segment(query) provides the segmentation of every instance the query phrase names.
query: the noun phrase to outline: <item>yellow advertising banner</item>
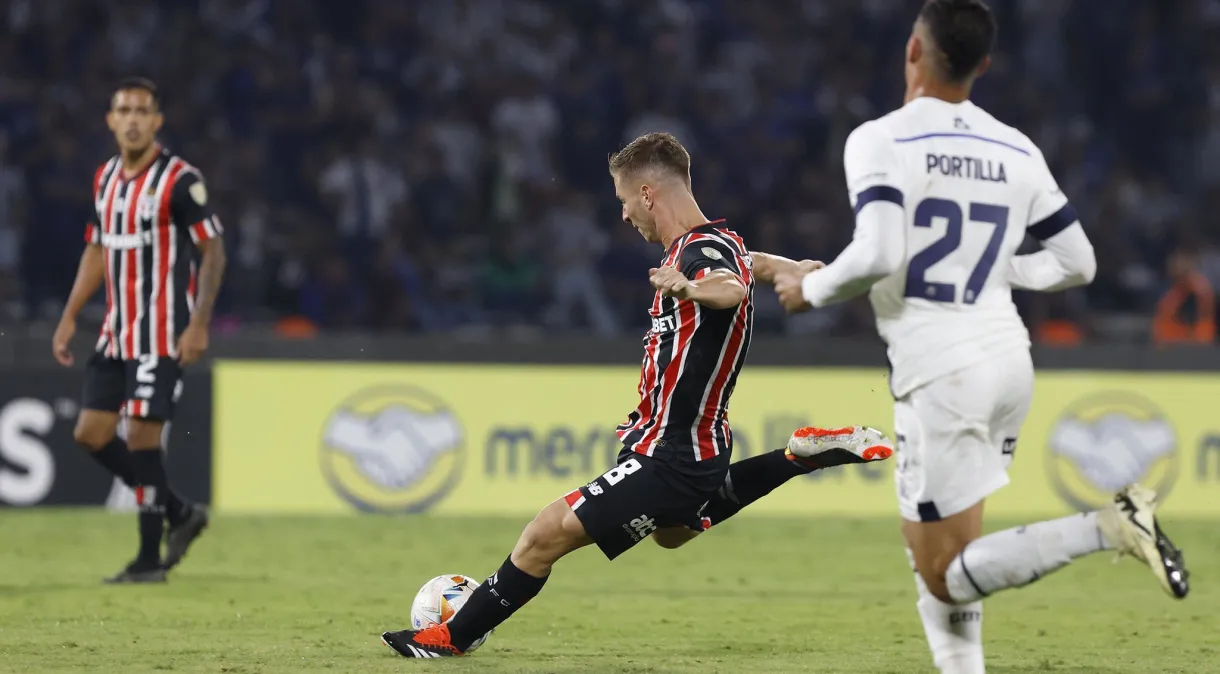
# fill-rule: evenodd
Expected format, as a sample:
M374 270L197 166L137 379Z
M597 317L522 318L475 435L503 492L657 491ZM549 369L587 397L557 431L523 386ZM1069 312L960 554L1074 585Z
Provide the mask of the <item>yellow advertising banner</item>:
M223 512L314 513L370 512L527 515L611 467L620 446L613 430L635 406L638 372L628 367L414 365L240 361L215 366L214 503ZM1137 479L1163 494L1164 513L1181 516L1220 515L1220 417L1211 410L1220 398L1220 375L1150 373L1048 372L1038 375L1032 410L1017 444L1011 484L988 500L987 512L996 515L1045 516L1098 507L1117 486ZM746 367L731 404L735 460L784 446L792 429L809 424L832 426L862 424L892 431L892 405L884 370ZM742 513L806 515L895 515L892 462L824 470L792 481Z

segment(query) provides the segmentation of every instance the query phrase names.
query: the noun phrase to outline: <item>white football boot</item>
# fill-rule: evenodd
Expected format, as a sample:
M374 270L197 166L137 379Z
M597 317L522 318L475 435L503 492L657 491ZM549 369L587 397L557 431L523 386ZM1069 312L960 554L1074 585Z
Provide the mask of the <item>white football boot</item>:
M853 426L829 429L813 427L800 428L791 435L785 455L788 459L812 470L845 464L862 463L885 460L894 455L893 443L879 431L868 427Z
M1148 566L1164 590L1174 598L1183 599L1189 592L1189 574L1185 566L1183 554L1162 531L1155 516L1156 502L1155 492L1134 483L1116 494L1113 502L1099 511L1097 521L1103 535L1120 556L1130 555Z

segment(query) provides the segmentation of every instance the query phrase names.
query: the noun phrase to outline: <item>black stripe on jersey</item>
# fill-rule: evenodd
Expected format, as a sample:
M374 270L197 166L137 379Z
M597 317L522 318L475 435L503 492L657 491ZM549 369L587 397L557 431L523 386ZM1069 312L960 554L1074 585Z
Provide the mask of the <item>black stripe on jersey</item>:
M857 195L854 212L857 216L865 206L875 201L883 201L895 204L901 207L904 205L904 196L902 192L896 188L886 185L877 185L865 189Z
M1058 234L1068 228L1078 220L1077 213L1070 203L1066 203L1063 207L1046 218L1032 225L1027 228L1028 233L1040 241L1044 241Z

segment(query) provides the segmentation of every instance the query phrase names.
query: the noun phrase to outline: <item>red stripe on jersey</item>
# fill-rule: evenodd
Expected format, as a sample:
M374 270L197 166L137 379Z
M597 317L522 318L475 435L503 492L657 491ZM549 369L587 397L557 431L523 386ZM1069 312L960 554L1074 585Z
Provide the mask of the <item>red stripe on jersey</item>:
M105 340L106 345L105 352L107 356L116 357L118 352L118 346L114 329L118 309L117 304L118 298L114 295L113 276L114 253L107 247L104 257L106 262L105 266L104 281L106 288L107 311L101 339ZM103 221L101 225L101 235L108 233L115 227L113 207L116 194L121 181L118 177L119 168L115 166L110 179L103 214Z
M692 338L698 326L699 309L692 300L677 301L679 325L673 344L671 358L664 371L660 373L658 383L661 389L655 408L650 420L652 424L641 439L632 449L638 453L651 456L656 442L664 431L667 423L674 390L681 376ZM672 259L667 258L666 264L673 264L681 260L681 255L686 246L686 241L673 252Z
M161 188L162 192L159 199L158 216L154 232L154 244L156 248L155 293L156 323L152 328L154 335L154 351L159 357L172 355L171 343L173 315L171 306L174 294L173 257L176 252L171 247L171 201L173 190L179 175L186 167L186 162L175 159L167 170Z
M701 403L700 421L694 432L693 442L700 460L711 459L720 453L716 446L714 425L719 422L727 440L728 436L727 409L724 419L717 419L718 413L725 401L726 385L741 354L741 348L744 342L747 306L744 301L738 308L734 318L734 324L722 349L715 373Z
M721 356L713 382L712 389L705 398L702 414L702 420L696 433L696 445L702 459L711 458L719 453L715 443L715 425L717 410L724 409L724 417L718 420L727 441L732 436L727 417L727 383L744 347L749 307L744 303L739 306L734 318L734 324ZM716 229L718 233L730 240L736 245L740 263L742 282L748 287L753 281L752 268L746 263L745 256L749 254L742 238L735 233L724 229Z
M123 292L126 298L125 310L122 318L124 339L121 357L125 360L133 359L139 347L139 322L142 308L138 306L140 297L137 289L141 276L139 269L143 259L139 252L139 248L130 248L124 252L126 266ZM146 166L128 189L125 217L126 221L125 234L139 235L139 225L137 221L138 204L143 195L143 190L149 174Z
M653 329L645 345L645 354L638 387L641 402L636 411L637 417L630 426L618 430L617 435L621 439L655 421L654 407L660 402L657 387L659 380L659 367L661 334ZM658 315L663 305L664 299L658 291L654 296L650 312L652 316ZM671 265L676 258L673 251L662 260L661 266ZM638 442L632 445L633 452L639 446Z

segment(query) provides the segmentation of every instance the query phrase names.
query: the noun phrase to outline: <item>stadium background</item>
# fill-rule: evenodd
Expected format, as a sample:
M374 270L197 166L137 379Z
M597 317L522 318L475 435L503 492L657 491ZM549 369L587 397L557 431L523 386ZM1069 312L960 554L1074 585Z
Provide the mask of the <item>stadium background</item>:
M603 160L608 152L645 130L671 130L693 150L695 192L707 212L726 217L754 248L829 260L851 239L851 219L840 170L842 142L852 127L901 103L901 48L918 2L825 0L452 0L416 3L393 0L10 0L0 6L0 459L0 505L130 507L130 494L107 479L70 441L81 372L59 369L50 358L50 334L74 275L89 211L88 176L113 150L102 119L113 82L133 72L158 80L165 93L166 142L202 169L225 229L230 262L207 363L192 369L169 446L171 479L239 529L245 515L322 515L366 512L511 517L513 530L546 501L603 469L613 451L612 427L631 406L654 252L620 221ZM1107 0L1104 12L1087 0L993 0L1002 27L994 69L978 86L976 101L1035 139L1079 211L1099 256L1098 281L1084 290L1017 300L1036 337L1040 375L1033 411L1018 447L1014 481L987 509L1002 518L1050 515L1092 506L1114 482L1138 477L1165 490L1167 517L1214 523L1220 503L1220 351L1215 348L1214 289L1220 275L1220 0ZM758 338L733 404L742 456L778 446L796 424L866 423L892 428L883 357L864 301L788 319L768 292L759 292ZM891 517L893 500L889 467L831 470L782 489L743 515L780 530L765 515L805 522L841 515ZM83 318L76 346L86 354L101 305ZM415 518L414 531L437 530L432 518Z

